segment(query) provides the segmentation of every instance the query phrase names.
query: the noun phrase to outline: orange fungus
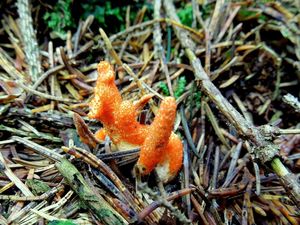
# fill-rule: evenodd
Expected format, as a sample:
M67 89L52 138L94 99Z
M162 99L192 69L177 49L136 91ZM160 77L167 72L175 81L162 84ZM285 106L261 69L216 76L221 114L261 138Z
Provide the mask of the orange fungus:
M168 97L163 100L157 113L151 125L146 125L140 124L137 120L138 113L143 107L152 97L152 95L147 95L143 97L138 101L134 103L123 100L115 83L115 75L112 66L107 62L103 61L98 64L98 77L94 91L95 95L89 105L90 107L89 117L101 121L105 129L99 130L94 136L99 140L104 140L105 136L108 135L118 150L128 150L137 147L141 147L140 156L136 165L139 172L143 175L149 174L155 168L162 181L166 182L176 176L182 165L183 146L180 139L176 134L172 132L176 115L176 103L174 97Z

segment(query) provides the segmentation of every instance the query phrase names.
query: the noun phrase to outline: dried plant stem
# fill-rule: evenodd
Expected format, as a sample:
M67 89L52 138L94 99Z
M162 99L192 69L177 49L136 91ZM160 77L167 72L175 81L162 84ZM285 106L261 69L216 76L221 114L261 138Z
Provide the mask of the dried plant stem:
M106 47L110 55L112 56L115 61L117 65L122 66L122 62L120 58L116 52L113 48L113 47L110 40L109 39L103 29L100 28L99 31L103 40L104 40Z
M164 53L164 51L162 45L162 36L159 22L158 22L154 24L154 27L153 34L155 53L157 58L159 58L162 66L162 69L165 74L168 87L169 91L171 96L174 96L174 94L170 77L168 68L166 64L166 59ZM154 19L158 20L160 17L161 0L155 0L154 3Z
M40 201L45 199L49 199L52 196L57 192L62 189L63 189L63 186L61 185L57 185L59 186L55 187L49 191L47 192L46 192L40 196L26 196L8 195L0 195L0 200L18 201Z
M225 1L223 0L217 0L216 2L214 11L208 28L208 31L210 35L211 39L213 39L217 32L216 32L220 24L221 15L220 15L222 11L223 5L224 7Z
M22 83L22 81L18 80L20 81L16 81L17 84L26 91L30 93L34 94L43 98L57 101L66 102L78 102L75 100L62 98L54 96L47 94L37 91L30 87L29 87Z
M162 40L162 38L160 26L159 20L160 16L161 0L155 0L154 3L154 18L155 18L157 22L154 24L153 35L154 48L155 58L158 58L161 53L163 50L163 48L161 44Z
M34 196L33 194L25 184L16 176L8 166L5 161L3 156L1 152L0 153L0 168L7 177L15 184L26 197L30 197Z
M133 77L134 80L140 90L141 94L140 98L141 97L144 96L146 93L145 89L142 84L142 82L138 77L127 64L122 64L122 66L127 73L132 77Z
M199 154L193 141L192 134L191 136L190 130L188 126L187 120L185 116L185 111L183 105L180 108L180 113L183 127L186 138L189 145L193 153L200 159L201 159L201 156Z
M24 77L24 75L17 70L12 64L9 60L5 52L1 47L0 49L0 64L1 66L5 71L8 75L15 79L23 79Z
M190 220L186 217L184 213L183 213L175 206L174 206L168 201L174 198L170 196L170 198L164 198L164 197L159 195L146 185L144 184L140 184L139 187L141 189L141 193L142 192L149 194L152 198L156 200L158 204L170 210L171 214L175 216L179 220L181 224L192 224ZM149 209L145 209L139 216L140 219L144 218L147 211L149 211ZM148 207L153 207L153 205L151 205ZM189 192L188 190L186 194L190 193Z
M13 140L23 144L28 147L32 149L38 153L43 155L55 161L60 161L62 158L62 156L58 153L38 144L32 141L17 136L13 136L12 138Z
M37 202L31 202L24 207L10 218L8 218L8 224L13 222L15 221L19 222L20 219L23 219L27 212L31 211L29 210L40 205L44 205L48 202L45 200L44 199L41 203L37 204ZM21 224L19 223L14 223L17 224Z
M153 202L145 208L139 213L139 221L141 221L146 217L152 212L156 209L161 206L163 206L163 200L159 199ZM194 188L187 188L174 192L168 196L166 197L165 201L171 201L175 199L186 195L191 194L192 191L194 191Z
M208 104L205 102L204 101L204 105L206 113L207 117L208 116L210 123L211 121L212 126L214 129L216 134L223 144L229 151L230 147L221 131L217 120Z
M57 72L65 67L64 65L59 65L57 66L52 68L47 71L41 75L38 79L34 84L32 87L33 90L35 90L45 79L51 75L55 74Z
M273 160L271 164L272 167L275 172L281 176L284 176L288 174L288 171L281 162L278 158L277 158Z
M170 23L175 26L181 27L181 28L186 30L196 35L201 36L201 33L200 33L193 29L189 27L177 22L178 21L171 20L167 18L158 18L160 19L155 19L151 20L129 27L125 30L120 32L113 35L109 38L111 42L112 42L122 36L128 35L130 33L134 32L135 30L142 29L148 26L150 26L156 23L157 22L161 22Z
M29 66L29 75L30 75L33 82L37 80L40 75L42 71L42 67L41 67L39 50L35 32L33 27L33 23L31 15L30 5L29 4L29 0L18 0L17 3L18 12L20 19L20 28L23 38L24 46L26 55L26 59Z
M270 161L272 165L274 160L277 160L275 165L280 165L279 169L274 171L281 179L284 186L288 193L291 193L292 200L294 200L298 207L300 207L300 186L296 181L292 182L292 178L296 175L289 173L285 167L276 156L278 152L279 147L268 140L267 139L262 131L256 127L250 122L245 119L227 100L210 80L203 68L200 61L194 53L195 51L195 44L188 36L187 32L177 27L174 27L176 35L185 51L186 54L194 70L194 74L196 78L200 83L202 89L205 93L216 105L221 112L234 127L236 128L240 135L251 141L253 145L255 157L259 159L263 163ZM180 23L180 21L176 13L173 1L165 0L164 3L165 10L169 18ZM281 169L288 172L284 174L279 172Z

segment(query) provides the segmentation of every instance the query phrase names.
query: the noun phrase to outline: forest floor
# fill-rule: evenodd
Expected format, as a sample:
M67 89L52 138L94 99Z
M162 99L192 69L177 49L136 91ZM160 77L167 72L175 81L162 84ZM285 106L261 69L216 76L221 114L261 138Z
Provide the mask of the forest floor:
M292 0L272 1L240 1L206 0L177 1L165 0L143 1L85 1L59 0L53 5L34 0L0 1L0 4L0 224L146 224L300 224L300 190L299 178L300 164L300 48L300 2ZM103 127L103 118L98 121L87 116L92 109L91 100L100 92L115 83L123 99L133 103L150 94L152 99L138 112L137 122L152 128L153 138L162 134L152 126L155 116L159 117L162 100L169 96L176 99L177 109L172 122L166 123L183 143L182 167L170 182L161 182L158 170L153 170L150 174L142 176L136 169L137 160L152 136L147 135L143 144L120 151L116 148L113 137L106 136L103 142L92 135ZM94 89L98 77L97 66L100 61L108 61L115 74L115 82ZM114 110L117 93L111 91L105 104L104 111ZM130 127L129 112L120 120ZM168 154L168 163L173 163L176 157ZM168 107L166 115L171 117L172 109Z

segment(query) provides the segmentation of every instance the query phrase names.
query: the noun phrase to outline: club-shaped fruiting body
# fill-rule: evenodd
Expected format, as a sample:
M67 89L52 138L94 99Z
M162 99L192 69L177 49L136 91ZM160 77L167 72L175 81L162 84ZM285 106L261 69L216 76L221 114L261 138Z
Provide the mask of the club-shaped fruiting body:
M183 148L181 140L176 134L172 132L176 115L176 103L174 97L168 97L163 100L152 124L148 125L141 124L136 120L140 109L151 99L152 95L145 96L136 103L129 101L122 100L122 98L115 83L115 76L112 66L107 62L103 61L98 64L98 77L94 93L94 97L90 103L90 108L89 117L101 121L104 128L99 131L95 134L96 138L103 140L107 134L118 150L127 150L137 147L141 147L140 155L136 167L142 175L149 174L155 167L160 178L164 183L176 176L181 167L182 163Z

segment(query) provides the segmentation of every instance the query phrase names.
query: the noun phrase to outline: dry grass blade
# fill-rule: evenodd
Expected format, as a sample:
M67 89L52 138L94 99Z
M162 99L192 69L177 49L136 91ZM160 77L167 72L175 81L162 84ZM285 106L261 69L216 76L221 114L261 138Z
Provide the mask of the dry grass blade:
M141 221L148 215L157 208L163 205L163 204L160 200L153 202L152 204L146 207L143 211L139 213L139 221ZM170 194L170 196L167 196L166 200L169 201L171 201L175 199L183 196L187 194L189 194L195 189L191 188L187 188L182 190L181 190L174 193Z
M12 139L23 144L28 147L34 150L40 154L44 155L55 161L60 161L62 158L63 157L59 154L43 146L36 144L36 143L26 139L20 137L14 136L13 135Z
M2 200L19 201L36 201L45 200L53 195L60 190L64 189L63 188L63 186L59 186L52 189L47 192L46 192L40 196L24 196L26 197L11 195L0 195L0 199Z
M5 161L1 152L0 153L0 163L1 171L3 171L6 176L15 184L24 195L30 197L30 196L34 196L33 194L25 184L17 177L7 165Z
M204 103L206 114L208 117L216 133L216 134L224 145L225 145L228 150L230 149L229 145L222 133L219 126L217 121L212 111L207 103Z
M111 42L107 36L103 29L100 29L99 31L105 43L106 47L109 52L109 53L113 58L115 60L116 64L120 66L122 65L122 61L120 59L118 55L113 48Z

